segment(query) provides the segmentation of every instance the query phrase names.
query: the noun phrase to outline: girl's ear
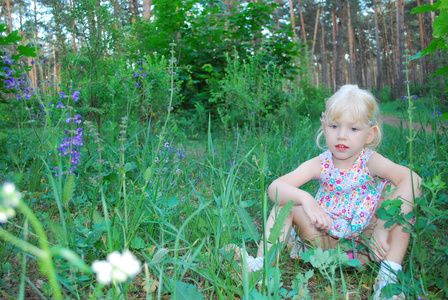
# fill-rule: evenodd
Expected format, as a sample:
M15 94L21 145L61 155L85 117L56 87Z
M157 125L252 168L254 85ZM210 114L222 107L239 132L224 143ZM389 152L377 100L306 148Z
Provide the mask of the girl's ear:
M367 137L366 144L370 144L376 137L378 133L378 128L376 125L371 127L369 133Z

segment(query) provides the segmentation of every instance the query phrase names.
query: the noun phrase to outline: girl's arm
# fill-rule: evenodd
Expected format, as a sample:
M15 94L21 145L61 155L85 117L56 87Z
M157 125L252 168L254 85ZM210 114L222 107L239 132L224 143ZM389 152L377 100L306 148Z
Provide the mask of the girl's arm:
M414 197L422 197L421 184L422 179L415 172L411 173L410 169L404 166L395 163L376 152L371 155L368 164L369 170L372 176L377 176L384 179L388 179L396 188L390 197L392 200L399 197L403 200L402 211L405 215L406 214L414 210Z
M332 220L328 215L315 200L311 194L304 190L300 189L301 186L313 179L319 179L321 171L321 162L319 157L316 157L305 162L293 171L274 180L268 188L268 194L270 199L275 203L282 206L291 200L293 201L295 206L302 206L305 212L310 219L311 223L315 225L319 229L331 228Z

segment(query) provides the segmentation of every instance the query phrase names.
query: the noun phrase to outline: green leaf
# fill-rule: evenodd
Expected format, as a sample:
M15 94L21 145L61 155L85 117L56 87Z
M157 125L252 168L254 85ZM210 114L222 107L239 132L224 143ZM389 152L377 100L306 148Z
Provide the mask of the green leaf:
M430 12L438 10L433 5L427 4L429 5L424 5L414 8L411 10L411 14L420 13Z
M144 177L145 180L149 182L151 180L152 174L151 169L152 171L151 167L148 167L144 173L143 177Z
M389 215L386 210L387 209L382 208L378 208L377 211L378 217L382 220L386 220L390 219Z
M63 228L61 224L55 222L50 219L47 219L46 222L45 222L48 228L53 234L57 242L62 242L66 239L65 238L63 234Z
M133 241L131 243L131 247L134 249L143 249L146 245L145 241L140 237L135 237Z
M106 230L104 226L96 226L95 229L87 234L87 238L85 239L84 243L89 249L93 248L94 244L100 239L102 235L105 231Z
M17 30L12 32L5 37L2 42L6 43L2 45L9 45L17 42L22 40L22 37L18 35L18 31Z
M62 200L65 205L70 200L73 193L75 189L75 176L73 175L69 175L63 187Z
M37 51L36 47L32 47L19 45L17 48L21 56L22 55L28 57L37 57Z
M448 33L448 24L446 20L448 19L448 13L446 10L442 10L441 12L440 10L439 16L434 20L433 25L433 36L436 37L445 37Z
M203 294L199 292L195 285L188 284L179 280L176 280L175 285L174 297L172 298L175 300L189 300L193 299L198 300L204 299L204 298Z
M347 262L347 263L349 266L356 267L362 265L361 261L358 259L352 259Z
M4 24L0 24L0 32L4 32L8 30L8 27Z
M431 74L431 76L440 76L445 74L448 73L448 66L444 67L443 67L436 70L435 73Z
M448 120L448 112L444 112L446 113L443 113L440 119L443 120Z
M276 241L280 236L282 232L282 229L287 218L294 204L293 201L289 201L286 205L282 207L276 219L274 226L271 228L270 233L268 240L271 243L275 243Z
M236 206L237 211L246 233L253 241L258 241L260 237L256 229L253 221L248 212L243 208L239 205Z
M165 248L160 248L155 254L152 259L150 263L153 264L157 264L163 261L167 255L168 254L168 250Z

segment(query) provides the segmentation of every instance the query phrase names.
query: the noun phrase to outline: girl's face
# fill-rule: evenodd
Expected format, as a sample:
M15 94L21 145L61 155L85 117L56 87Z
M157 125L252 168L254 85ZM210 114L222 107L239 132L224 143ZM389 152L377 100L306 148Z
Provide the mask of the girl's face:
M330 120L328 123L322 120L323 129L325 136L327 146L332 153L333 157L334 167L341 169L349 169L357 159L363 147L372 142L376 135L377 129L376 127L367 126L354 118L351 113L345 110L339 119L335 120Z

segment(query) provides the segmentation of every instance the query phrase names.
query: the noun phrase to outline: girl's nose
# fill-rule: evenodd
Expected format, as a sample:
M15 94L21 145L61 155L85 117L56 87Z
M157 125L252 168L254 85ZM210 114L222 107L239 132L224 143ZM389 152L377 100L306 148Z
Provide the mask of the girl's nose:
M347 133L348 132L344 129L342 128L338 130L338 138L341 139L346 139Z

